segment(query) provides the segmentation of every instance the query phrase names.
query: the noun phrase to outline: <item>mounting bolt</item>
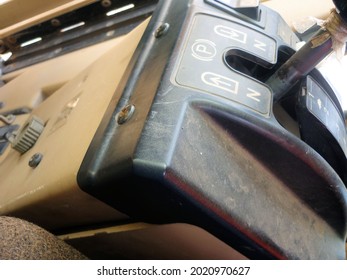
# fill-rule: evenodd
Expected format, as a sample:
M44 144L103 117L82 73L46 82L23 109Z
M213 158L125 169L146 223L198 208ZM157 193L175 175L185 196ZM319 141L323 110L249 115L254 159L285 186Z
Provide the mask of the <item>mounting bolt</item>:
M112 1L110 0L102 0L101 3L101 5L105 8L110 7L112 5Z
M167 34L168 31L170 27L171 26L167 23L163 23L165 24L160 25L156 30L154 34L155 38L159 38Z
M59 27L61 25L61 21L59 19L55 18L51 20L51 25L55 27Z
M116 119L118 124L121 125L127 122L133 115L135 111L135 106L130 104L131 105L127 105L121 109L121 111L117 114Z
M41 153L37 153L33 155L29 161L29 163L28 163L30 167L35 168L39 165L42 160L43 156Z

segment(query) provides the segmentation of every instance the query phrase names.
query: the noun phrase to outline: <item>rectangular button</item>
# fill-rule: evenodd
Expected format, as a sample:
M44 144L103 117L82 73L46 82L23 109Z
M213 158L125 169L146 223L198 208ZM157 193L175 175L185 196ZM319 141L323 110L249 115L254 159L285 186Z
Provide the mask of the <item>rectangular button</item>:
M259 0L205 0L205 2L230 14L234 16L245 16L250 19L255 21L259 21L260 19L261 14L259 6Z

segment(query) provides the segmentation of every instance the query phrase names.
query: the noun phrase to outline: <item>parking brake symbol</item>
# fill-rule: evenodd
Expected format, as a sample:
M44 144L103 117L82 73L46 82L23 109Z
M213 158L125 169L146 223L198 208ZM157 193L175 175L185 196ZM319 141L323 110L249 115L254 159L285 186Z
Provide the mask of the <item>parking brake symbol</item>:
M192 46L192 56L199 60L204 61L212 61L214 57L215 57L217 53L216 44L213 42L209 40L203 39L197 39Z
M239 82L226 77L215 73L209 72L204 72L201 77L202 81L206 84L223 90L229 92L233 94L238 94L239 88Z

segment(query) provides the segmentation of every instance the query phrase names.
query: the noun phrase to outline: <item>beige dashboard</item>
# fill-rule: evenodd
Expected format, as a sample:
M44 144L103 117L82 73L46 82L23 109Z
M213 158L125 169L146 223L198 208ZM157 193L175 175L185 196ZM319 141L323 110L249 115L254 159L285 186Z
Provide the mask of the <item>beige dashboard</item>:
M6 104L2 110L11 110L17 107L28 107L32 109L32 114L41 119L45 124L44 130L34 147L23 155L12 149L8 149L1 157L0 165L1 173L7 175L2 177L0 184L1 193L0 204L0 214L11 214L32 220L47 228L68 227L77 223L81 225L91 222L125 218L121 214L85 194L77 187L76 174L87 149L118 83L139 41L147 23L147 21L133 32L127 36L82 51L77 54L71 54L27 69L2 87L0 91L1 100ZM42 162L35 168L31 168L28 164L32 156L38 153L43 155ZM15 121L20 125L30 116L22 116Z

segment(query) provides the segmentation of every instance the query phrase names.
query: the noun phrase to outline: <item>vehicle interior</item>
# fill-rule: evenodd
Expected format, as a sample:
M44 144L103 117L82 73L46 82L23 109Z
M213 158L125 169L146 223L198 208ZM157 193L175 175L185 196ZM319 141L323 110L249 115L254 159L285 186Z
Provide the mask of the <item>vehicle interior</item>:
M50 259L39 250L35 255L23 235L30 233L34 237L42 229L40 242L54 243L61 250L73 250L64 258L116 259L346 259L347 217L347 136L346 131L347 89L344 78L347 72L346 46L347 36L347 5L345 1L331 0L91 0L28 1L2 0L0 6L0 234L0 246L7 249L0 259ZM16 236L22 236L17 243L6 232L16 226ZM61 259L60 253L50 258Z

